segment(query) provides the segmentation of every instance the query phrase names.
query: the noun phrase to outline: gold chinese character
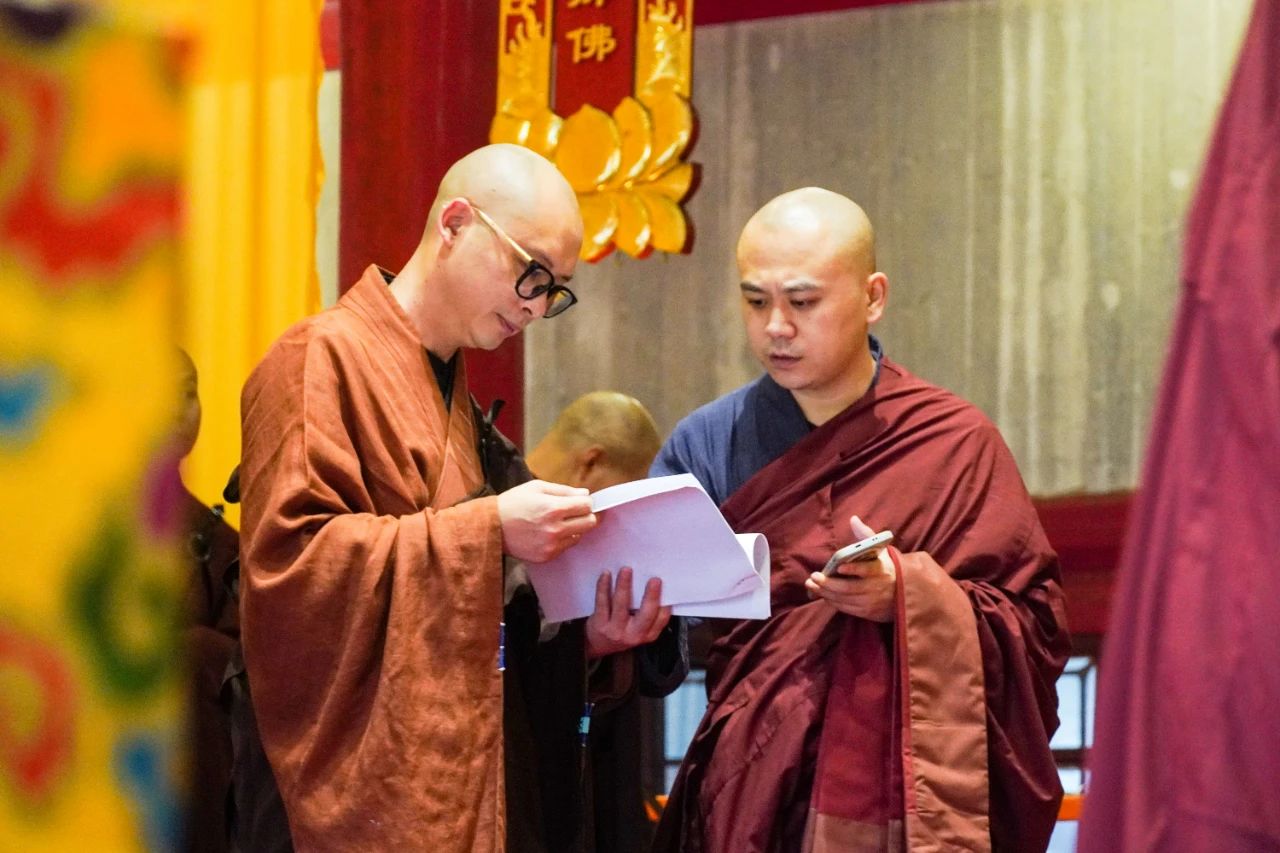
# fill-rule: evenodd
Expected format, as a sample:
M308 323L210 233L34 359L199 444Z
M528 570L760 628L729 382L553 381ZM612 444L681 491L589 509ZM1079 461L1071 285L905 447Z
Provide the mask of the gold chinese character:
M594 58L598 61L602 61L617 48L617 42L613 35L613 27L606 24L594 24L588 27L581 27L567 33L567 37L573 42L572 62L577 63Z
M593 6L598 9L604 6L605 0L568 0L567 8L570 9L586 6Z

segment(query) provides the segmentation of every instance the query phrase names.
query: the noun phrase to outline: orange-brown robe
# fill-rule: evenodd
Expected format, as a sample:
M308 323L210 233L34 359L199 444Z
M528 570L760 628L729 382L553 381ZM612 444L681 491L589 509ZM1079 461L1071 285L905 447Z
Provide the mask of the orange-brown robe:
M495 497L463 501L483 485L474 418L461 359L448 411L417 333L373 266L336 306L286 331L250 377L242 394L242 637L258 723L285 805L297 849L365 850L498 851L504 848L502 689L498 650L502 600L501 535Z

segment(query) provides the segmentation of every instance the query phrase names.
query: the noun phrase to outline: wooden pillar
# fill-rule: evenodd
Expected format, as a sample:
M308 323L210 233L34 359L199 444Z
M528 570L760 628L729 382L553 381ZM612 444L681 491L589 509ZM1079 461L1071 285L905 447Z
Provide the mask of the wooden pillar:
M494 0L340 0L342 90L342 152L339 269L342 290L351 285L370 262L396 268L408 259L419 239L437 187L449 165L469 151L486 144L496 96L498 3ZM470 351L467 356L472 390L483 407L498 397L508 402L499 421L502 431L519 444L523 436L523 338L515 337L493 352Z

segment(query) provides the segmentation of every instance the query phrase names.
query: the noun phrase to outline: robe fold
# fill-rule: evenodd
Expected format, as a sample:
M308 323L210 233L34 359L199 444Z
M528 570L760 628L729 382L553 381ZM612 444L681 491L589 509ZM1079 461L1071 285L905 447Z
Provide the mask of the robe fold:
M435 853L503 850L502 676L498 669L499 624L502 616L502 545L496 497L466 500L484 485L464 367L460 358L450 407L446 408L417 333L372 265L335 307L295 325L276 342L247 382L242 395L242 642L258 724L286 809L295 846L302 850L430 849Z
M693 739L660 824L654 850L688 853L746 853L750 851L1043 850L1051 834L1062 791L1048 741L1057 724L1055 683L1069 650L1056 556L1048 544L1011 455L994 427L975 407L882 357L878 380L863 397L826 424L796 435L791 446L779 449L779 423L787 422L786 392L766 377L698 411L676 428L653 473L691 472L704 481L731 482L757 432L766 460L721 506L735 531L765 533L772 547L772 617L762 621L715 621L708 666L709 707ZM890 625L841 614L823 601L811 601L802 584L851 538L848 519L853 514L896 535L897 617ZM711 434L723 437L710 455L686 453Z

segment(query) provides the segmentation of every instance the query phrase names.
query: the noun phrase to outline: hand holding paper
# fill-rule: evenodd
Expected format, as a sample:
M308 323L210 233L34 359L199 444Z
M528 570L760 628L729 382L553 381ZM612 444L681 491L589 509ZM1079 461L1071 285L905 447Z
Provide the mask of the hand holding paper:
M659 606L661 582L656 578L651 579L643 586L644 594L636 607L632 595L633 580L631 568L618 570L616 586L611 572L602 572L596 583L594 612L587 618L585 629L587 655L589 659L594 659L656 641L669 621L672 608Z
M599 522L578 544L546 562L527 564L528 571L546 618L553 623L588 616L595 610L596 583L601 573L628 566L633 569L633 601L651 577L662 579L662 605L672 605L676 615L766 618L769 614L769 549L763 535L734 533L693 475L683 474L626 483L592 494L592 508Z

